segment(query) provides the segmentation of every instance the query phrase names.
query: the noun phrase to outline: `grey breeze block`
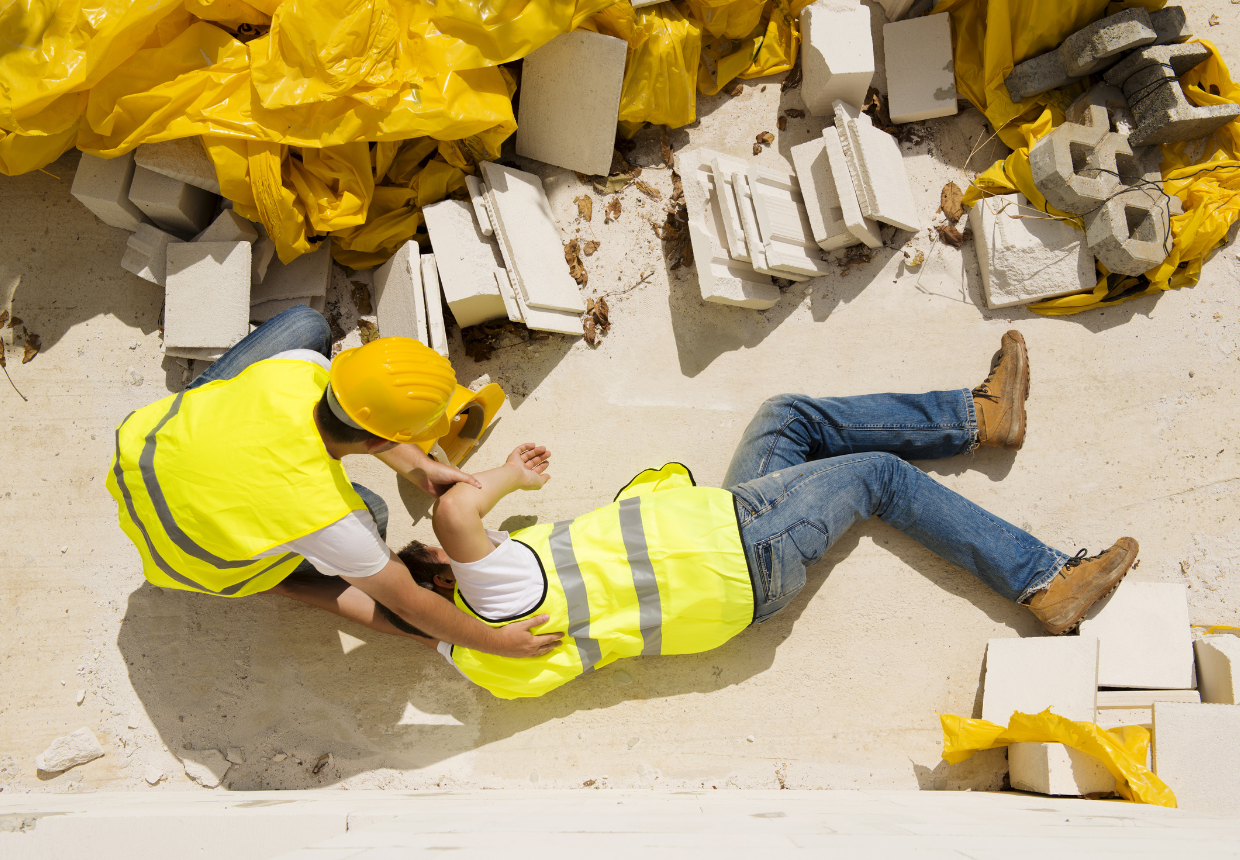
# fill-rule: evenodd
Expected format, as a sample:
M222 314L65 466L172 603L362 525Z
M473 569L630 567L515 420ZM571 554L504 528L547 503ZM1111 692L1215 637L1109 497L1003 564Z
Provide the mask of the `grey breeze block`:
M129 199L156 225L183 238L190 238L204 230L210 222L217 198L212 193L158 173L136 166L129 192Z
M190 243L171 244L167 247L168 267L165 300L164 344L170 348L230 348L249 333L251 246L248 242Z
M79 162L70 193L107 225L133 232L150 222L142 211L128 197L135 169L134 155L130 152L110 159L101 158L84 152Z

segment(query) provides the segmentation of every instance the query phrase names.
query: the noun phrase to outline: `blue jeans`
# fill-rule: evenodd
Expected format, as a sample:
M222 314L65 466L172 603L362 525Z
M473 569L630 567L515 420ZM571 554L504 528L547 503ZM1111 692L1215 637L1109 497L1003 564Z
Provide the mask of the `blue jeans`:
M1068 558L1022 530L994 516L929 477L905 460L942 458L972 451L977 431L972 395L967 389L918 395L888 394L824 399L792 394L779 395L764 403L746 430L729 468L724 485L735 496L739 524L755 592L755 623L766 620L785 607L806 583L806 566L816 561L853 525L875 515L950 562L969 571L999 594L1021 602L1050 582Z
M332 342L330 327L322 315L305 305L298 305L283 311L253 331L216 361L185 389L191 390L213 380L232 379L253 364L289 350L304 349L315 351L330 359ZM380 535L385 541L388 521L388 507L383 499L363 486L353 483L353 487L365 503L377 526ZM304 561L292 574L316 571L309 562Z

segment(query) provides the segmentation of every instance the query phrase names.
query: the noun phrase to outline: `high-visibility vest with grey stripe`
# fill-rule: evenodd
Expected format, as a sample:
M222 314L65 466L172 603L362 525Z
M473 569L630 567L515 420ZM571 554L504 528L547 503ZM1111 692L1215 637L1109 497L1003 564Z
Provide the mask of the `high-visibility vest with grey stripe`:
M566 637L553 652L538 658L506 658L454 646L452 660L465 676L502 698L539 696L573 679L625 657L697 653L718 647L752 622L753 594L731 494L723 490L695 486L686 467L670 463L661 469L644 471L610 504L573 520L537 525L511 534L513 540L525 546L541 566L546 588L540 605L513 618L485 618L473 610L458 590L457 606L494 627L544 613L551 619L536 632L564 632Z
M280 359L257 362L234 379L209 382L201 387L160 400L129 415L116 429L116 451L106 485L118 504L120 525L140 552L145 578L157 585L233 597L269 589L289 574L303 559L292 551L259 558L260 554L319 529L366 505L353 489L341 465L325 451L312 413L326 386L329 373L312 362Z

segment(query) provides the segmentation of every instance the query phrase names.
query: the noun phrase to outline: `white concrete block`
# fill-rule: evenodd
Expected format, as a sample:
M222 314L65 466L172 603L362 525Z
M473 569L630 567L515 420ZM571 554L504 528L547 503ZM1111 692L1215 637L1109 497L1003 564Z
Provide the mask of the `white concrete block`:
M208 226L215 207L216 197L209 192L136 165L129 192L129 199L156 225L183 238L189 238L199 233Z
M860 239L853 235L845 222L839 193L832 175L824 139L817 138L793 147L790 151L799 187L805 204L813 238L820 248L830 251L859 243Z
M873 220L864 215L842 143L843 136L838 129L828 128L823 131L823 141L832 178L839 196L841 210L844 222L850 233L868 247L879 248L883 245L880 226Z
M1049 707L1056 714L1071 720L1094 722L1098 664L1098 640L1091 636L1043 637L990 639L987 647L982 718L1006 727L1014 711L1036 715Z
M501 266L496 266L493 270L493 277L504 303L505 310L510 321L524 324L523 308L517 299L517 292L507 271Z
M657 4L665 0L631 0L631 6L635 9Z
M136 165L218 195L221 191L213 163L203 147L200 136L140 145L135 152Z
M1192 686L1193 654L1186 585L1125 581L1109 596L1096 603L1085 616L1080 627L1081 636L1095 636L1100 640L1099 686L1158 689L1187 689Z
M950 17L946 12L887 24L883 28L890 119L897 124L954 115L958 112L953 59Z
M917 0L877 0L885 12L889 21L897 21L903 19Z
M1139 708L1150 710L1155 702L1198 703L1202 700L1197 690L1183 689L1158 690L1153 689L1129 689L1125 690L1100 690L1097 695L1097 708L1101 711L1106 710Z
M892 136L874 127L871 118L845 102L838 100L833 103L837 127L854 181L862 211L866 216L914 233L920 229L920 223L899 144Z
M1058 796L1081 796L1098 793L1109 793L1115 790L1115 779L1100 760L1083 752L1059 743L1015 743L1008 746L1009 777L1013 789Z
M1236 705L1240 703L1240 638L1229 634L1207 635L1194 643L1196 655L1198 686L1203 702Z
M163 350L164 354L171 357L212 363L224 355L227 350L223 348L197 348L189 347L183 348L169 347L164 344Z
M204 787L211 788L218 787L231 765L225 756L216 749L190 751L184 755L179 756L187 776L191 779Z
M1178 808L1190 812L1201 812L1232 817L1240 816L1240 734L1240 705L1160 703L1154 705L1154 771L1175 794Z
M50 773L57 773L94 760L106 754L96 737L88 728L83 727L67 735L55 739L48 748L35 759L35 765L38 770Z
M396 336L414 339L425 345L427 344L424 295L422 289L420 255L418 242L411 240L401 245L387 263L375 270L372 281L374 291L378 329L381 337Z
M277 259L271 262L261 283L253 286L251 293L251 303L256 304L282 299L303 298L313 296L325 296L330 281L332 261L330 253L330 241L323 241L317 249L294 259L291 263L285 264ZM251 283L255 273L251 266Z
M815 240L807 209L795 176L782 172L751 165L746 173L769 266L809 277L818 277L835 269L834 265L822 259L822 250Z
M496 240L484 238L476 221L470 204L464 201L449 199L422 208L423 214L434 252L444 297L458 325L464 328L507 316L504 304L495 280L494 269L502 264Z
M833 101L842 100L857 106L862 106L875 72L875 60L868 7L862 6L847 11L830 8L816 3L804 8L800 14L802 39L801 58L803 78L801 92L808 111L817 116L828 116L833 113Z
M489 210L495 217L494 225L505 261L522 301L531 307L579 313L585 312L585 302L579 287L570 274L564 254L564 242L554 219L541 179L536 175L490 162L481 162L481 169L487 186Z
M162 287L166 282L166 249L169 244L177 244L182 240L145 222L127 239L127 247L121 262L122 268Z
M1152 731L1153 725L1153 706L1146 708L1132 708L1098 709L1096 722L1099 727L1106 729L1128 726L1142 726Z
M529 329L578 336L584 335L583 314L532 307L524 302L519 290L514 290L514 296L519 307L523 322Z
M1083 233L1065 222L1042 217L1030 207L1022 194L984 198L971 208L969 218L982 275L984 296L988 307L993 309L1018 305L1092 288L1096 285L1095 263Z
M269 237L264 226L260 223L254 223L254 227L259 237L254 243L252 249L252 284L261 284L264 279L270 264L276 255L275 242Z
M734 192L741 218L746 243L754 270L760 273L795 281L808 280L808 276L782 268L776 268L767 257L767 250L758 222L756 208L746 170L733 173L730 184Z
M526 56L523 63L516 143L517 154L591 175L607 175L611 164L628 46L624 40L585 30L576 30L558 36Z
M720 209L728 254L734 259L752 263L731 178L734 173L739 172L744 173L748 168L748 162L741 159L717 153L710 162L715 186L718 192L717 201Z
M195 237L194 241L206 242L245 241L252 244L258 241L259 236L256 225L237 214L231 209L225 209L220 214L207 228Z
M133 152L107 160L84 152L79 162L70 193L106 224L133 232L141 225L150 223L146 216L128 197L135 169Z
M249 333L251 246L245 242L228 243L188 243L170 244L167 248L168 259L164 319L164 344L173 348L230 348Z
M313 296L287 299L273 300L251 305L249 313L250 322L254 324L263 324L287 309L303 304L322 314L325 309L325 296ZM199 354L184 357L200 358Z
M487 204L485 191L480 180L474 176L466 175L465 180L480 232L485 236L492 236L494 231Z
M427 324L427 345L445 357L450 356L442 306L441 291L435 254L423 254L420 258L422 281Z

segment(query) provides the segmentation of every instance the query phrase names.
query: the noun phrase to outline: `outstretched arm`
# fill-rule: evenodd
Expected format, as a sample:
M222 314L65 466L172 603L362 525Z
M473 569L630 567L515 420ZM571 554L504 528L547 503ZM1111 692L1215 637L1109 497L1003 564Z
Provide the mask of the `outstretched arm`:
M485 532L483 517L505 496L517 489L538 490L551 478L547 473L549 454L544 446L526 443L514 450L503 466L475 475L480 487L458 482L439 498L433 511L433 528L442 547L452 560L465 563L478 561L491 553L494 548Z
M413 444L400 444L393 448L375 453L374 456L399 474L419 487L433 497L438 497L459 482L479 486L476 478L452 466L439 463Z

